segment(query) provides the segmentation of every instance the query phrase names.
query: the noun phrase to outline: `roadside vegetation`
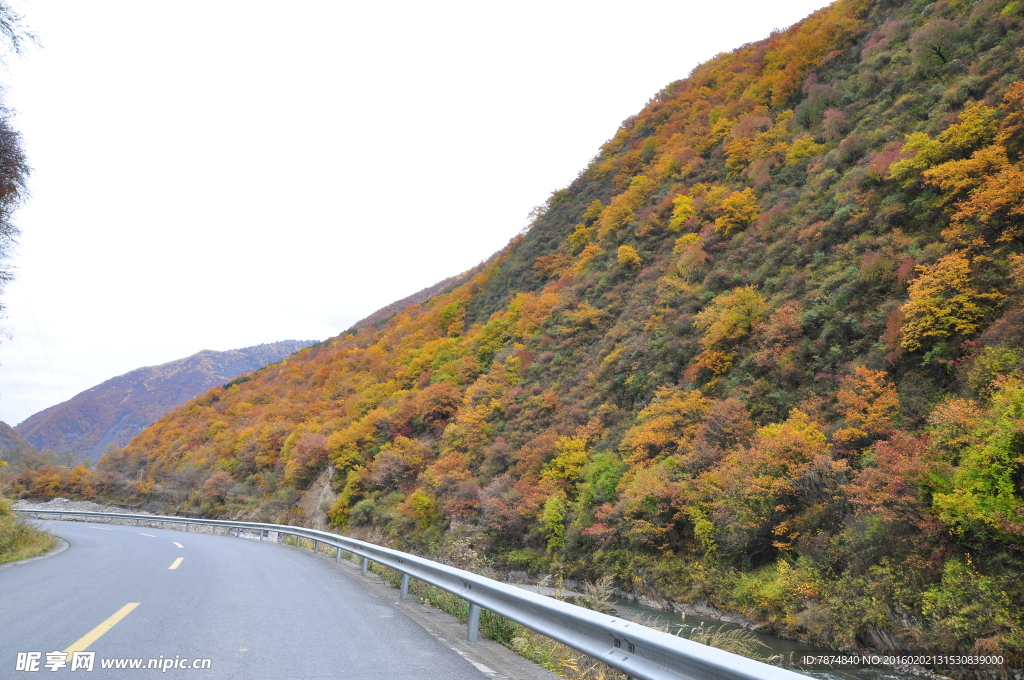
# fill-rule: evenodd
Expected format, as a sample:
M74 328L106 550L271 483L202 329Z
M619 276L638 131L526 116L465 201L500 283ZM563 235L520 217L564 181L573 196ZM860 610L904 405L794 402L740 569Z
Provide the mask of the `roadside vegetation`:
M0 564L36 556L49 550L55 545L56 540L52 535L35 529L21 519L13 512L10 501L0 495ZM3 492L3 483L0 479L0 492ZM0 461L0 469L5 465Z

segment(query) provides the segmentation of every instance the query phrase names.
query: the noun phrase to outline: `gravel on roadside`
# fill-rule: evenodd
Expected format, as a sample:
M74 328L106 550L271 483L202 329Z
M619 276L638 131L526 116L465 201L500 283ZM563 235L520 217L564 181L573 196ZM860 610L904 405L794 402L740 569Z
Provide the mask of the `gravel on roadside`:
M78 511L89 512L118 512L145 515L153 514L136 509L129 509L117 506L103 505L90 501L74 501L64 498L58 497L44 503L24 500L13 501L12 507L17 510L29 510L33 509L46 510Z

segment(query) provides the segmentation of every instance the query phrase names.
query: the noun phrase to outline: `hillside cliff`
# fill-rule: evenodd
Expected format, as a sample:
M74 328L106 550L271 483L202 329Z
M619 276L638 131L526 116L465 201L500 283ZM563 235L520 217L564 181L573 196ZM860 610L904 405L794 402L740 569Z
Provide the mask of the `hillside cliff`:
M1000 0L919 2L841 0L796 25L712 60L665 88L619 129L571 185L552 194L542 215L469 279L380 323L355 329L262 370L250 382L214 389L171 412L103 461L90 482L107 495L183 512L304 521L295 503L302 489L331 463L338 497L329 514L336 525L429 552L456 531L500 567L584 577L613 573L621 587L681 602L708 602L834 647L1024 653L1024 434L1024 168L1023 5ZM51 470L15 481L16 490L75 489L66 474Z
M111 379L78 394L67 401L36 413L15 427L18 434L41 451L50 450L59 456L70 454L77 459L98 459L109 446L123 447L136 435L167 412L211 388L267 365L312 344L304 341L287 340L228 351L204 350L188 357L156 366L140 368Z

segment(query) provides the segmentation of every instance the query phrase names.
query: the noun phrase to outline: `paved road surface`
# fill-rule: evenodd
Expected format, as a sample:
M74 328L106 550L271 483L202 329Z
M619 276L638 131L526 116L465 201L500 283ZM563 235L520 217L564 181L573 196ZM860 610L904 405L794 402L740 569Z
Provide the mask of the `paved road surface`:
M60 555L0 569L0 678L64 677L93 678L191 678L301 680L318 678L374 679L433 678L478 680L486 676L383 600L370 593L332 565L305 552L243 539L140 527L49 521L43 525L71 545ZM66 650L119 612L124 616L84 649L95 652L95 667L91 673L66 667L51 672L45 667L46 653ZM145 669L149 660L161 656L172 659L210 659L209 669ZM38 672L16 671L17 652L42 652ZM102 659L142 659L143 669L102 670Z

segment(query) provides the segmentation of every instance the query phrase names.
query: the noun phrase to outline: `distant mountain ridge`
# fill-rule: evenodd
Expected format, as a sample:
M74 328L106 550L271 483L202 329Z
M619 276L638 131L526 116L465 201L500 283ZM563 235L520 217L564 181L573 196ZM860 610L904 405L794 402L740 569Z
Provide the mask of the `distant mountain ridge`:
M30 445L21 435L5 422L0 421L0 451L12 449L28 448Z
M215 386L278 361L299 350L312 345L314 341L285 340L278 342L225 351L203 350L188 357L156 366L139 368L104 382L80 393L67 401L34 414L13 429L39 450L51 450L59 456L70 453L77 459L97 459L110 444L124 446L137 434L167 412Z

